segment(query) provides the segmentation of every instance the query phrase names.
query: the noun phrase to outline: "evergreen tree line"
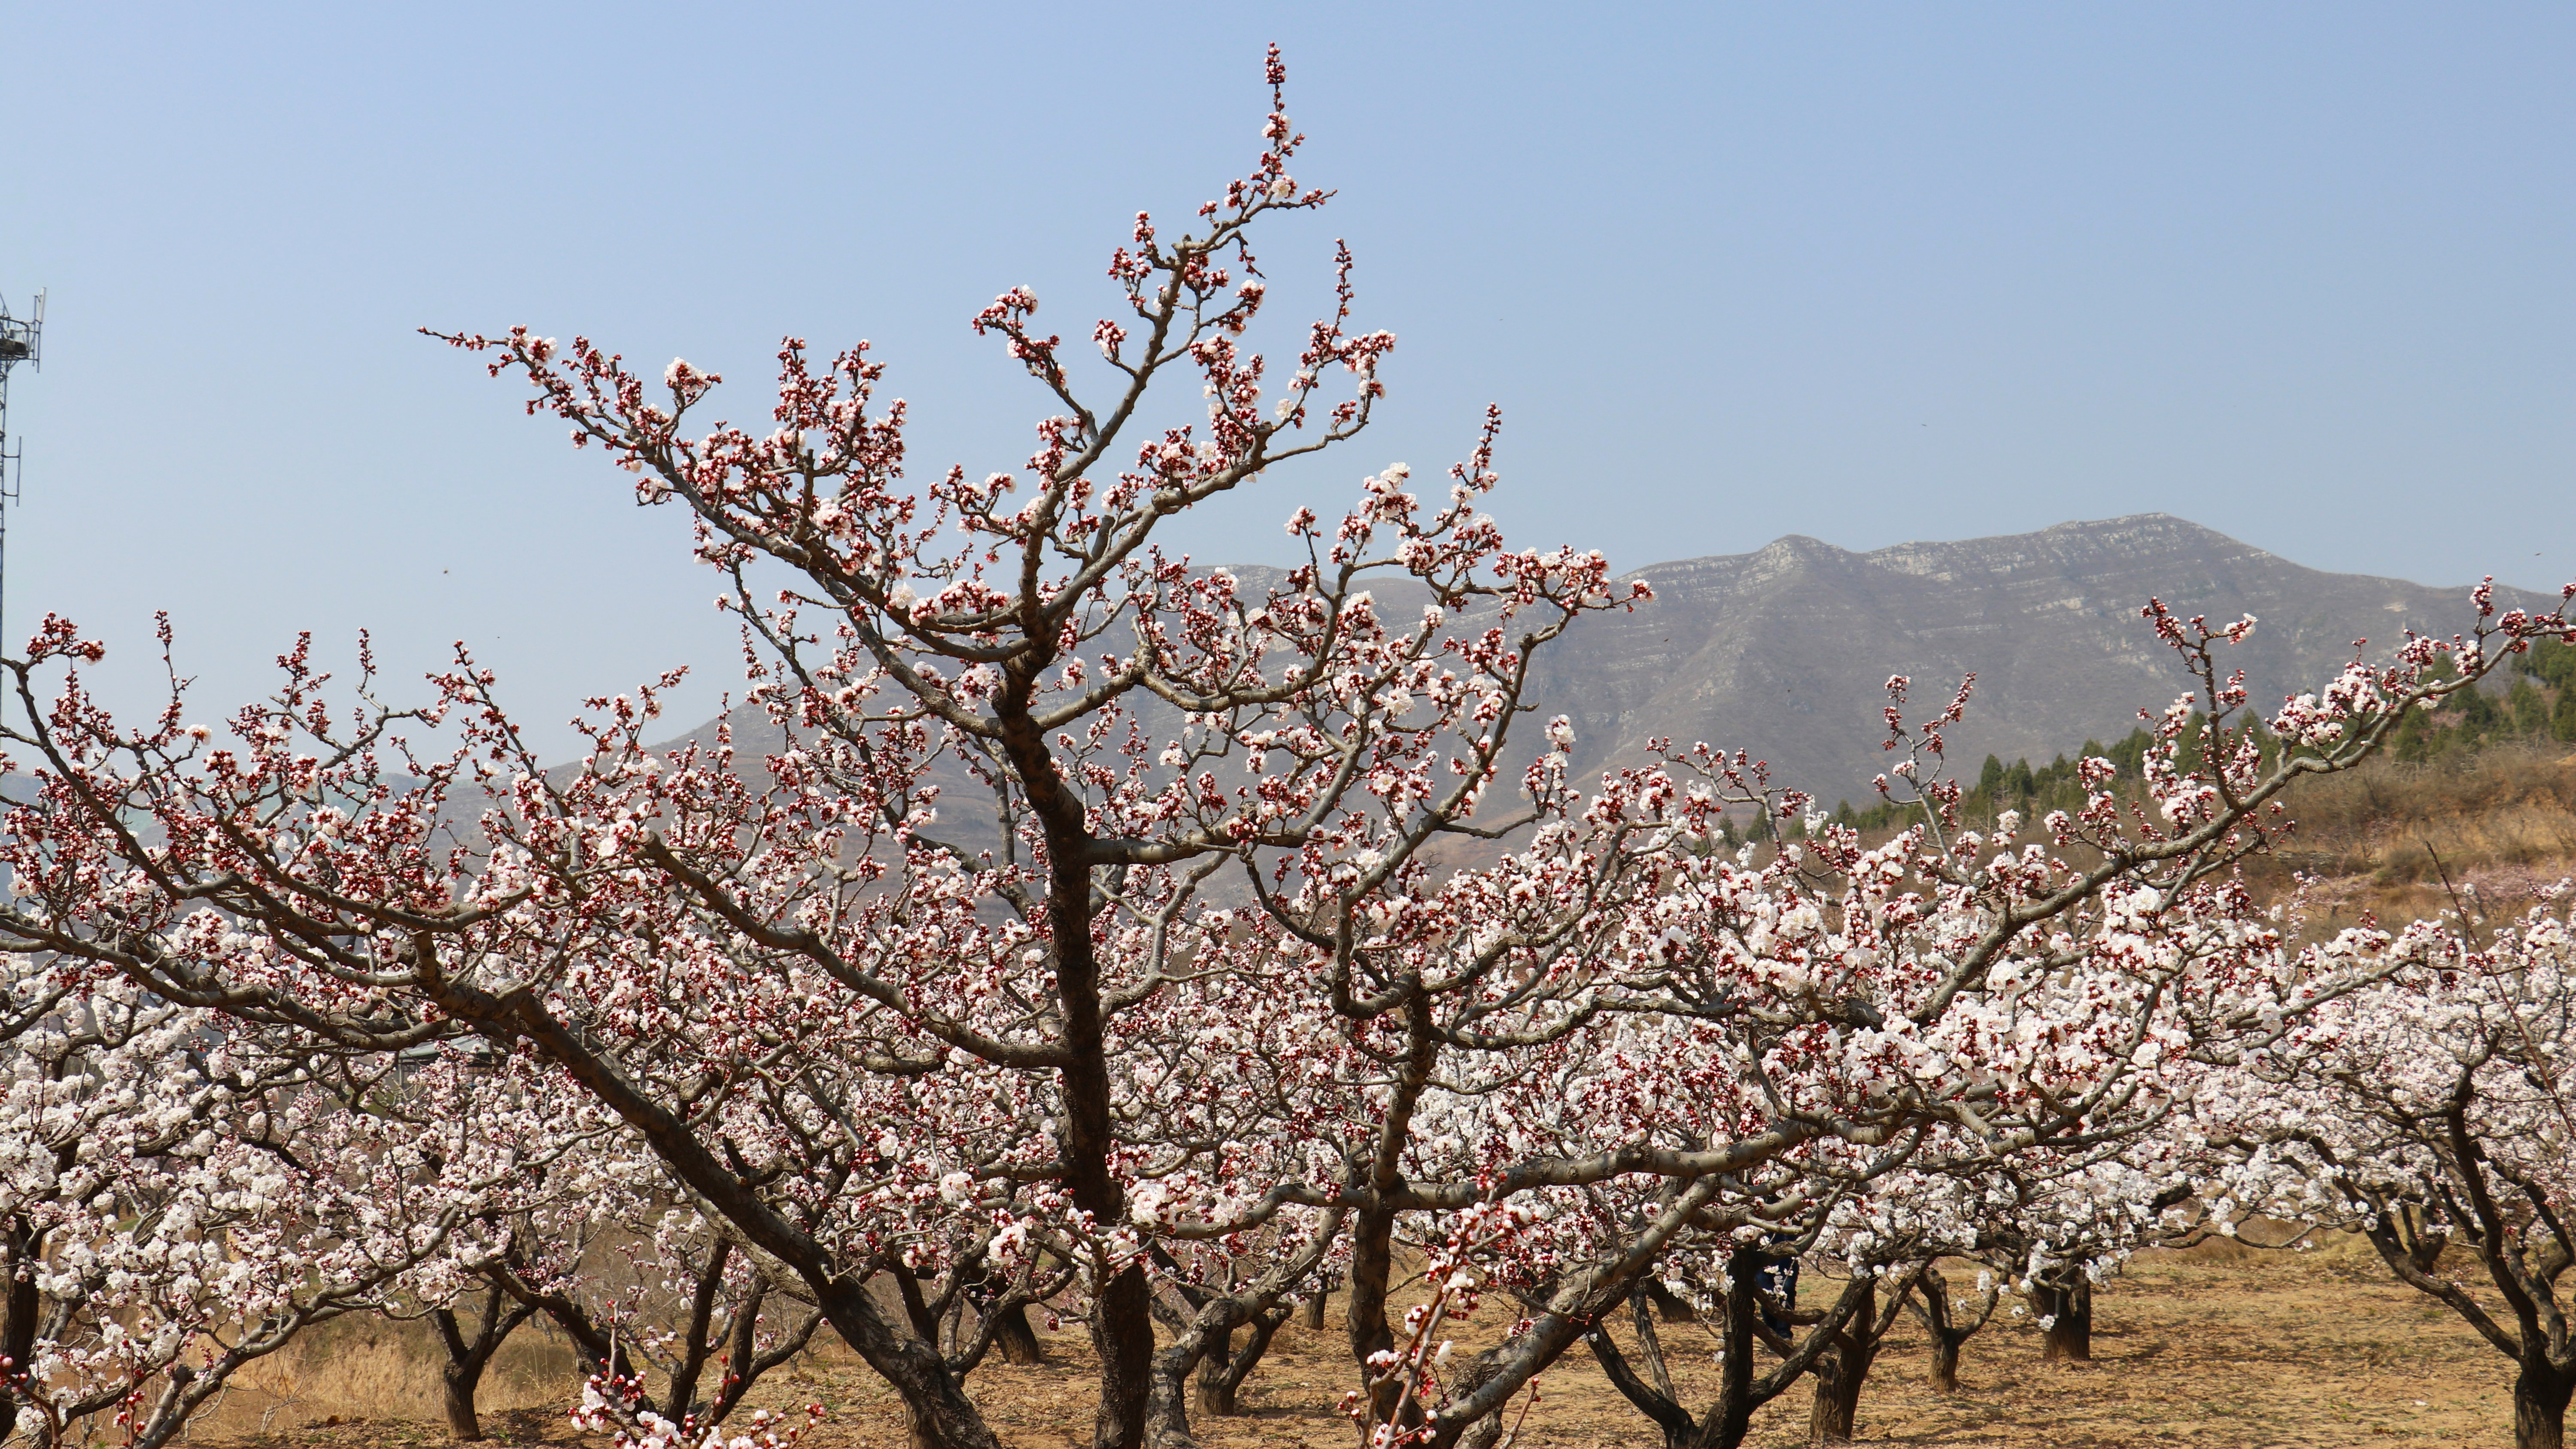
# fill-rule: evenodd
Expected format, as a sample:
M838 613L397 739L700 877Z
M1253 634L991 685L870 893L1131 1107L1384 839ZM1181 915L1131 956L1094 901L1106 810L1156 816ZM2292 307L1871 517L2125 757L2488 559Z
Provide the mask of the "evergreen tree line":
M2397 762L2415 764L2464 760L2494 744L2576 743L2576 646L2545 639L2504 666L2514 681L2501 698L2476 688L2453 694L2438 710L2410 712L2389 745ZM1962 818L1989 823L2003 810L2018 810L2027 821L2057 809L2080 810L2085 800L2074 760L2099 756L2114 763L2117 782L2139 782L2154 738L2142 727L2110 746L2088 738L2072 760L2065 753L2036 768L2025 756L2008 764L1990 753L1961 803ZM1883 801L1863 810L1843 799L1831 819L1867 832L1898 828L1914 819L1921 806ZM1725 844L1804 837L1803 821L1780 825L1758 818L1742 836L1730 822L1724 829ZM2240 727L2261 749L2267 766L2277 758L2281 744L2257 718ZM2197 755L2207 718L2196 710L2184 733L2185 759ZM2436 669L2437 677L2451 671L2447 661Z

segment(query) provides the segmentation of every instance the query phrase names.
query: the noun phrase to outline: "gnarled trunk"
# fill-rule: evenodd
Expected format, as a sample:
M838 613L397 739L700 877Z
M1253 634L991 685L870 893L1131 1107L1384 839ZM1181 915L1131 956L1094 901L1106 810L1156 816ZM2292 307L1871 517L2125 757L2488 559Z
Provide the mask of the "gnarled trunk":
M1036 1365L1044 1362L1043 1348L1029 1321L1025 1304L1014 1304L997 1313L993 1342L1005 1363L1017 1365Z
M1154 1342L1149 1286L1142 1269L1131 1266L1112 1278L1095 1303L1092 1337L1100 1366L1101 1401L1095 1418L1094 1449L1142 1449L1151 1392L1151 1370Z
M1730 1276L1722 1336L1724 1346L1718 1398L1686 1449L1738 1449L1749 1431L1751 1413L1754 1409L1752 1364L1755 1344L1754 1324L1763 1307L1749 1262L1738 1264Z
M1961 1327L1957 1320L1955 1307L1947 1292L1947 1283L1934 1268L1927 1266L1917 1278L1916 1291L1922 1305L1922 1315L1931 1344L1930 1379L1933 1390L1940 1394L1955 1394L1960 1389L1957 1375L1962 1345L1976 1329Z
M2078 1271L2063 1281L2042 1280L2034 1285L2039 1307L2049 1322L2044 1331L2043 1360L2091 1361L2092 1296L2090 1279Z
M486 1438L479 1425L476 1396L483 1365L479 1362L464 1363L450 1362L442 1370L443 1407L451 1435L460 1442L478 1442Z
M1835 1335L1834 1346L1816 1361L1814 1369L1815 1387L1809 1423L1810 1439L1819 1444L1847 1443L1853 1436L1859 1398L1877 1349L1875 1288L1864 1286L1859 1306L1843 1331Z
M2576 1388L2576 1373L2557 1372L2544 1363L2525 1363L2516 1379L2513 1392L2515 1449L2563 1449L2565 1411Z
M1959 1392L1959 1384L1957 1375L1963 1338L1947 1333L1941 1333L1934 1336L1930 1370L1931 1385L1935 1392L1946 1395Z
M480 1380L504 1341L537 1311L533 1305L515 1302L499 1283L487 1285L473 1338L468 1339L455 1313L449 1308L437 1308L429 1317L447 1355L441 1371L443 1408L452 1435L461 1442L479 1442L485 1437L480 1427L476 1401Z
M1233 1335L1230 1330L1212 1338L1209 1350L1200 1360L1196 1371L1192 1413L1199 1416L1231 1417L1236 1413L1236 1382L1230 1380L1228 1372L1234 1356Z

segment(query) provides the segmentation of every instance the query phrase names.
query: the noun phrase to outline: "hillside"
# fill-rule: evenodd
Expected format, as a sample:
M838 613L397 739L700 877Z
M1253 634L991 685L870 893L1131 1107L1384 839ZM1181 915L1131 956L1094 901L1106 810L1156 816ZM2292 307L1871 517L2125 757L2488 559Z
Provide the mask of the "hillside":
M1654 734L1743 748L1772 763L1776 777L1830 799L1860 795L1882 764L1880 711L1889 674L1912 676L1918 701L1937 706L1965 672L1979 677L1970 717L1952 735L1955 756L2046 759L2089 738L2114 739L2191 686L2138 616L2152 595L2187 617L2257 615L2261 627L2229 656L2246 669L2254 700L2266 706L2328 677L2351 658L2356 639L2385 647L2407 627L2449 635L2469 622L2468 589L2314 570L2168 514L2058 525L2035 533L1852 552L1794 535L1754 553L1675 561L1638 570L1659 595L1653 608L1592 620L1546 661L1540 709L1575 717L1587 767L1625 759ZM2510 608L2556 602L2501 588Z
M1563 713L1577 721L1577 764L1585 773L1636 758L1650 736L1744 748L1773 766L1774 778L1833 799L1862 799L1883 762L1880 718L1885 678L1900 672L1917 680L1917 701L1936 708L1965 672L1979 676L1971 715L1952 735L1954 755L1972 764L1987 754L2044 760L2090 738L2114 740L2191 686L2138 616L2151 595L2186 615L2258 616L2258 632L2230 656L2246 669L2255 700L2267 705L2333 675L2363 638L2380 649L2409 627L2448 635L2469 622L2468 589L2313 570L2177 517L2148 513L1987 539L1903 544L1862 554L1796 535L1752 553L1679 560L1638 569L1658 598L1634 613L1590 617L1541 658L1533 700L1541 718ZM2554 606L2555 599L2499 588L2506 606ZM738 717L743 744L756 754L767 728ZM1248 588L1267 584L1275 570L1237 569Z

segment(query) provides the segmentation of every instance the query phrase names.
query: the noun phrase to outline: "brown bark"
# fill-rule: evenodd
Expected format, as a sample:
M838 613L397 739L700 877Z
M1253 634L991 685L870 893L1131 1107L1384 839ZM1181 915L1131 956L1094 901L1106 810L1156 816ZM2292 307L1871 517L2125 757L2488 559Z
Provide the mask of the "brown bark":
M913 1332L925 1342L936 1346L939 1341L939 1324L921 1290L918 1276L903 1265L897 1264L890 1269L890 1275L897 1286L898 1296Z
M2576 1374L2554 1372L2545 1365L2525 1365L2514 1381L2514 1449L2563 1449L2564 1419L2572 1391L2576 1391Z
M1720 1367L1720 1398L1704 1418L1688 1449L1738 1449L1749 1431L1750 1415L1757 1406L1752 1370L1755 1340L1754 1327L1763 1309L1752 1270L1732 1272L1723 1325L1724 1360Z
M1420 1099L1430 1080L1440 1044L1430 1029L1427 1004L1417 998L1407 1003L1403 1012L1407 1051L1381 1122L1362 1206L1352 1216L1351 1259L1345 1282L1349 1296L1348 1339L1351 1355L1367 1382L1372 1357L1396 1346L1389 1301L1393 1270L1392 1236L1397 1213L1386 1205L1403 1183L1400 1162ZM1407 1429L1420 1421L1417 1405L1400 1400L1401 1385L1389 1379L1371 1389L1370 1422L1379 1425L1398 1415Z
M1785 1392L1808 1374L1845 1334L1861 1333L1866 1351L1873 1356L1903 1298L1895 1298L1882 1318L1866 1318L1860 1312L1876 1294L1871 1280L1854 1281L1805 1339L1794 1344L1773 1334L1762 1322L1767 1304L1748 1261L1731 1274L1725 1306L1717 1399L1697 1421L1670 1391L1670 1379L1658 1370L1653 1385L1641 1380L1606 1330L1596 1327L1585 1339L1615 1388L1662 1430L1666 1449L1739 1449L1746 1440L1753 1411ZM1780 1364L1757 1380L1751 1371L1757 1343L1782 1356ZM1640 1297L1637 1316L1641 1349L1654 1335ZM1660 1352L1647 1357L1652 1371ZM1866 1360L1858 1364L1865 1377Z
M1189 1416L1234 1414L1237 1392L1292 1311L1280 1298L1306 1277L1339 1234L1339 1211L1328 1213L1322 1231L1298 1257L1277 1263L1253 1283L1236 1283L1230 1293L1192 1295L1193 1313L1187 1318L1167 1311L1168 1341L1157 1350L1150 1386L1146 1442L1153 1449L1194 1449ZM1249 1330L1237 1348L1237 1329Z
M1313 1330L1321 1330L1325 1327L1328 1301L1330 1297L1329 1290L1318 1290L1299 1305L1299 1320L1301 1327Z
M1149 1287L1141 1268L1130 1267L1111 1280L1096 1304L1092 1338L1101 1364L1101 1398L1094 1429L1094 1449L1142 1449L1150 1391L1153 1333Z
M1863 1284L1859 1306L1842 1330L1834 1335L1832 1348L1817 1359L1814 1369L1815 1387L1808 1430L1812 1441L1819 1444L1847 1443L1853 1436L1859 1397L1877 1349L1875 1284Z
M0 1303L0 1351L11 1365L26 1364L32 1357L42 1305L34 1274L20 1265L31 1265L41 1258L43 1235L34 1230L23 1215L11 1216L6 1236L6 1269L11 1269L6 1297ZM0 1394L0 1438L4 1438L15 1428L19 1410L14 1395Z
M1696 1321L1696 1311L1692 1305L1672 1292L1659 1280L1649 1277L1644 1281L1641 1291L1665 1323L1687 1323Z
M1917 1278L1917 1291L1922 1307L1922 1315L1932 1346L1929 1379L1936 1394L1956 1394L1959 1390L1957 1374L1962 1345L1983 1324L1963 1328L1958 1323L1954 1305L1947 1292L1947 1282L1929 1265Z
M1958 1368L1961 1346L1961 1339L1945 1334L1934 1338L1930 1372L1931 1383L1935 1392L1946 1395L1959 1393Z
M1234 1354L1233 1333L1229 1330L1212 1336L1209 1349L1200 1360L1196 1371L1192 1413L1198 1416L1230 1417L1236 1414L1236 1383L1229 1381L1228 1373Z
M1045 1362L1042 1345L1028 1318L1026 1304L1014 1304L997 1312L994 1344L1006 1363L1017 1365L1035 1365Z
M721 1290L725 1266L730 1258L732 1245L720 1238L714 1246L708 1263L700 1270L691 1302L691 1317L685 1333L683 1354L672 1375L665 1397L667 1417L678 1421L696 1407L697 1386L702 1377L709 1348L708 1336ZM745 1316L756 1323L760 1304L757 1289Z
M446 1307L432 1311L431 1322L447 1355L441 1371L443 1409L451 1433L459 1442L476 1443L486 1438L479 1425L476 1398L482 1376L504 1341L537 1310L531 1305L513 1301L498 1284L486 1287L473 1338L468 1339L454 1312Z
M480 1428L476 1405L476 1390L480 1375L480 1366L461 1372L462 1366L450 1362L442 1371L443 1407L451 1436L460 1442L480 1442L486 1437Z
M2043 1360L2091 1361L2092 1298L2090 1281L2078 1268L2065 1281L2040 1281L2033 1286L2041 1313L2052 1320L2044 1331Z
M1642 1380L1606 1331L1597 1329L1586 1337L1588 1345L1616 1389L1660 1428L1666 1449L1739 1449L1749 1431L1750 1413L1786 1387L1790 1377L1779 1369L1757 1384L1751 1370L1758 1340L1756 1327L1765 1307L1753 1272L1741 1265L1731 1276L1720 1329L1719 1382L1715 1400L1697 1420L1675 1394L1669 1374L1661 1368L1662 1354L1654 1344L1654 1329L1641 1295L1632 1301L1640 1353L1655 1381Z
M1002 744L1043 827L1048 859L1046 914L1060 1018L1063 1180L1075 1205L1102 1223L1120 1222L1127 1215L1124 1194L1108 1165L1116 1146L1099 966L1094 939L1094 866L1115 863L1088 829L1084 809L1063 781L1045 735L1030 714L1039 673L1054 661L1054 649L1041 647L1009 661L995 702ZM1150 1288L1142 1264L1131 1264L1099 1286L1090 1321L1101 1380L1093 1437L1094 1449L1140 1449L1144 1443L1155 1347Z

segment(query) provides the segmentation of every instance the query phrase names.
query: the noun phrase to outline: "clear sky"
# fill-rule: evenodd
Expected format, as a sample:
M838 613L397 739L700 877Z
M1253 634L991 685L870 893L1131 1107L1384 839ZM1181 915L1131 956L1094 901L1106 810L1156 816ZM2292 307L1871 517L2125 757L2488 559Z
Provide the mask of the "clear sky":
M757 421L776 338L872 342L914 410L913 471L1014 466L1040 400L964 322L1002 288L1032 284L1049 325L1078 337L1110 299L1100 268L1138 207L1177 221L1256 152L1261 44L1285 45L1306 182L1340 189L1323 215L1276 232L1263 256L1283 312L1315 299L1337 235L1358 252L1363 322L1398 333L1384 422L1355 448L1192 525L1182 539L1204 562L1271 559L1294 503L1343 500L1359 475L1399 458L1430 474L1463 450L1488 399L1506 409L1501 517L1517 542L1600 546L1621 566L1755 548L1786 532L1860 549L2166 509L2310 565L2452 584L2486 573L2538 588L2576 574L2576 9L2563 5L1620 6L511 5L0 5L0 295L52 288L44 373L18 373L9 423L26 448L26 502L9 519L8 636L52 608L111 640L115 700L143 699L151 610L170 610L207 713L266 686L266 662L308 626L338 659L362 625L405 673L467 639L550 747L578 699L694 663L689 720L733 681L730 641L673 510L638 511L612 472L416 326L587 334L656 366L676 354L729 375L727 416Z

